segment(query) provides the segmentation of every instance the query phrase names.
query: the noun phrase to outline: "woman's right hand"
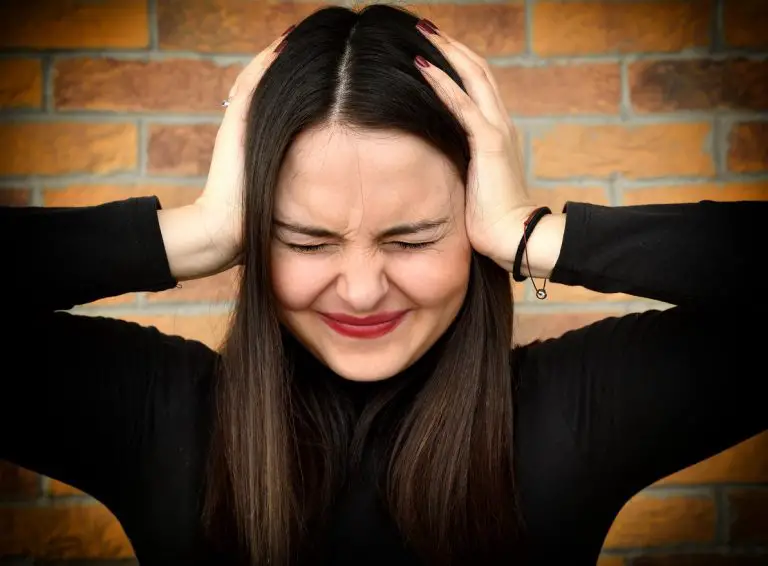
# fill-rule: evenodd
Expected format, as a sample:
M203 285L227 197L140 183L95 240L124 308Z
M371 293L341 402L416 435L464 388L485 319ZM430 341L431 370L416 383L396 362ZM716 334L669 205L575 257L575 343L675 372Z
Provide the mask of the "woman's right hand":
M242 208L244 184L244 144L247 125L246 120L251 97L264 72L277 56L278 48L291 27L261 52L241 71L229 93L229 105L226 109L216 137L211 163L204 190L192 205L166 210L157 211L171 272L177 280L195 279L218 273L241 263L242 219Z

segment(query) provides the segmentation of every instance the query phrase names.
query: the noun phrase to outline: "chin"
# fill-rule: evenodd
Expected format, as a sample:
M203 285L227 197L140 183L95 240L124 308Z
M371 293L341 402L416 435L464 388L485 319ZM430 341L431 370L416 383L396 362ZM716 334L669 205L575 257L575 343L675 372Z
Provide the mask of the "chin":
M322 360L332 371L341 377L351 381L370 382L386 380L401 372L409 365L406 360L395 360L390 356L379 356L368 354L357 355L329 356Z

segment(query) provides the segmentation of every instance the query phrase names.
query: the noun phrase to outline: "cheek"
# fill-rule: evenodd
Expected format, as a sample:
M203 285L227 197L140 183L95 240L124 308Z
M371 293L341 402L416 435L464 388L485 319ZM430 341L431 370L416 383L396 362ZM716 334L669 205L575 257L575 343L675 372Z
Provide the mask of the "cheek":
M443 308L457 300L463 300L468 285L471 256L471 249L469 245L455 245L438 250L421 252L413 254L404 254L399 258L392 261L388 274L390 280L417 305L426 308Z
M468 284L471 253L470 245L462 240L457 243L444 246L439 249L421 252L395 254L389 257L386 263L387 277L395 287L417 305L426 308L444 307L452 299L463 299ZM274 250L272 256L272 281L274 292L282 308L291 311L309 310L332 282L336 275L333 265L321 256L301 255L286 250Z
M273 251L271 260L273 289L281 307L287 310L295 311L308 309L327 286L328 281L332 276L325 262L317 256L302 256L289 251Z

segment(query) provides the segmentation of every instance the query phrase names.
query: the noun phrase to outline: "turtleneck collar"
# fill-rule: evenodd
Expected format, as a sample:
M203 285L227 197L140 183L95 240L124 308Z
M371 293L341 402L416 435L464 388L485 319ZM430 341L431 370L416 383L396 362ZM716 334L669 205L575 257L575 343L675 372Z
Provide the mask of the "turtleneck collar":
M292 359L296 372L314 379L322 379L330 383L332 388L346 394L358 405L363 405L369 400L388 389L402 384L406 382L419 388L424 384L431 374L438 360L446 339L447 332L424 354L412 364L397 374L385 379L371 382L348 379L340 376L319 360L306 348L287 330L287 329L283 328L283 341L287 355Z

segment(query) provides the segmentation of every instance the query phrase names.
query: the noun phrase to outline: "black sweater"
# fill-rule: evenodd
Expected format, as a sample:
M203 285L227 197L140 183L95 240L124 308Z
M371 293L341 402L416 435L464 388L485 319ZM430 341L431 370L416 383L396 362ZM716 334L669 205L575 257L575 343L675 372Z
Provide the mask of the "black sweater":
M517 349L521 382L515 398L515 455L520 502L535 563L547 564L557 557L568 557L568 564L594 564L614 517L631 496L655 481L713 455L768 428L765 388L766 285L759 268L766 258L764 231L768 202L704 203L611 207L569 202L563 247L551 280L604 292L622 292L671 303L676 307L608 318L556 338ZM144 197L80 208L0 208L0 240L4 246L1 285L8 336L3 341L4 366L0 380L0 457L67 483L95 496L117 516L143 566L213 563L202 540L199 512L206 435L210 429L210 391L215 353L203 344L116 319L57 312L113 295L174 288L157 218L158 198ZM375 501L373 487L363 479L341 499L329 536L328 564L415 564Z

